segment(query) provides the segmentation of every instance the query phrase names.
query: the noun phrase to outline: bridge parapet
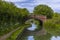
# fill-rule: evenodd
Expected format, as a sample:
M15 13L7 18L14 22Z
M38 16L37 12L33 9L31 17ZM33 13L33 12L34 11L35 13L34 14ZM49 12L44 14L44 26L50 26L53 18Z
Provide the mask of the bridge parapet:
M36 19L43 21L46 21L47 17L42 15L32 15L29 17Z

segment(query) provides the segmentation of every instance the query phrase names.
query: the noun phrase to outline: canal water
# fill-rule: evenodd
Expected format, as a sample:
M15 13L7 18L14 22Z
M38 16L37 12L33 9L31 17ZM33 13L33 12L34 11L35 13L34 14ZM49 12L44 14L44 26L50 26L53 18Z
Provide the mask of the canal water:
M23 34L22 35L22 36L19 35L17 39L18 40L60 40L60 36L55 36L48 33L45 33L45 35L43 30L43 32L39 32L40 30L39 31L35 31L35 30L37 27L37 25L33 23L30 24L33 26L31 26L25 30Z

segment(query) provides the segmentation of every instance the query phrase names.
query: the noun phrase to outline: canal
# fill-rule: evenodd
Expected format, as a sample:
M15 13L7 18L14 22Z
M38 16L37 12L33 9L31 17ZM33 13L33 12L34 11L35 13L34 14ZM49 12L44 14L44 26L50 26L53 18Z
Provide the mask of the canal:
M44 31L46 30L40 30L36 31L37 25L33 23L31 23L31 26L24 30L25 31L21 34L23 35L19 34L19 37L18 35L17 40L60 40L60 36L51 35L50 33L46 32Z

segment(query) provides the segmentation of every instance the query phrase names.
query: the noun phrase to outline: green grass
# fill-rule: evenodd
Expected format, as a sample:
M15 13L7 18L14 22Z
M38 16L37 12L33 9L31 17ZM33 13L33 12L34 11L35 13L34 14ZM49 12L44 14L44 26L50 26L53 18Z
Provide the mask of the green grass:
M15 25L10 25L6 24L8 25L0 25L0 36L2 36L6 34L20 26L19 24Z
M20 28L13 33L12 34L7 40L16 40L17 36L22 33L25 28L29 26L30 25L22 25L24 26L20 26Z
M52 19L50 19L44 22L44 27L46 30L48 32L53 35L60 35L60 17L55 17Z

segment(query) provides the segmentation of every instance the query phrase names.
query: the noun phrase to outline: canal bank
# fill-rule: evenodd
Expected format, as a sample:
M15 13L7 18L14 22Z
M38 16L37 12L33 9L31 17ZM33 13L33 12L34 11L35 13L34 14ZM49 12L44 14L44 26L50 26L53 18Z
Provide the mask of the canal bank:
M11 34L9 38L5 39L8 40L16 40L17 37L20 33L20 36L23 32L25 28L29 27L29 25L23 25L21 26L20 27L20 28Z
M35 23L34 26L29 27L25 29L24 32L22 34L19 34L16 40L60 40L60 36L57 35L57 36L53 35L47 32L45 32L45 30L42 29L42 30L39 30L37 31L35 30L36 28L35 27L37 27L37 26L35 26ZM34 29L33 31L32 29ZM34 27L34 28L33 28Z

